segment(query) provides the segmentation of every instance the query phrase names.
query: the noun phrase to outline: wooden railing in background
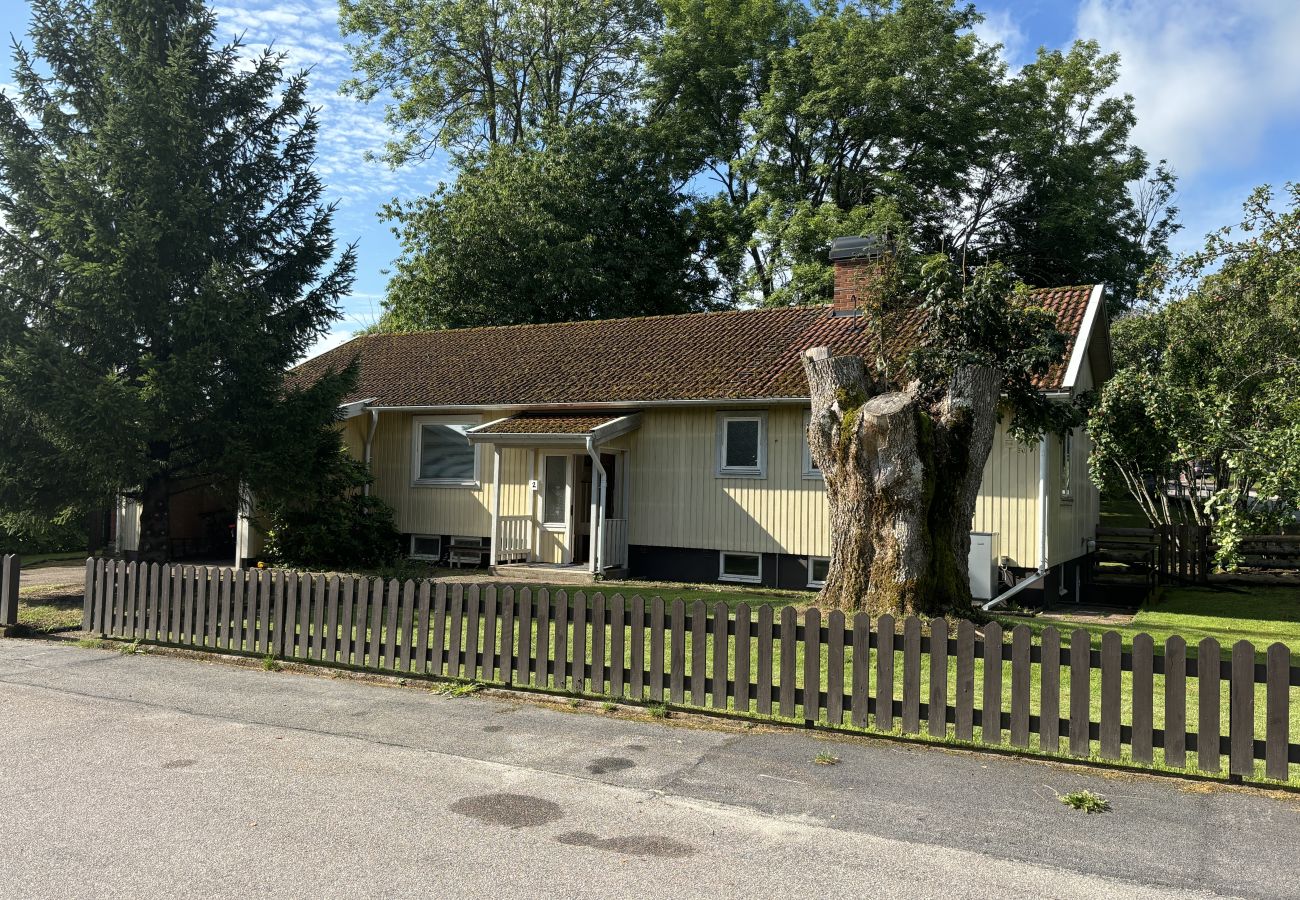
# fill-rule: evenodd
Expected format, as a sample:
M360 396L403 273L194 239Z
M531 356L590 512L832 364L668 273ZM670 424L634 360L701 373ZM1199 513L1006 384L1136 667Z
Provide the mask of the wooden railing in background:
M604 549L603 564L608 568L622 567L627 565L627 548L628 520L624 518L606 518L603 522L602 532Z
M1064 636L1050 625L1036 635L1022 623L1005 636L1000 625L865 615L717 603L557 591L315 575L294 572L144 565L89 559L86 569L85 629L116 638L372 669L396 674L443 677L786 719L839 727L865 728L1104 759L1134 761L1190 770L1189 752L1202 772L1221 773L1224 755L1231 775L1265 776L1284 781L1300 761L1300 744L1291 742L1292 691L1300 682L1286 645L1273 644L1260 663L1250 642L1237 642L1226 661L1215 639L1203 639L1192 657L1182 637L1169 637L1159 653L1150 635L1138 634L1126 651L1117 632L1107 632L1095 650L1085 629ZM1256 740L1256 704L1264 706L1262 739Z
M502 516L498 518L495 555L495 561L499 563L518 562L527 562L531 556L534 524L531 516Z

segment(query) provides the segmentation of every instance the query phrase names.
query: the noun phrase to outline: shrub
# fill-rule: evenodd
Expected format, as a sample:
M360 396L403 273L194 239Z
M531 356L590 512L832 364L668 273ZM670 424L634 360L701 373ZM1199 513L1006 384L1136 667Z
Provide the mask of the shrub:
M374 568L391 563L399 554L400 535L395 526L392 509L383 500L362 494L362 489L371 479L364 465L340 449L319 459L320 475L309 495L263 499L261 510L266 538L264 554L268 561L282 565L307 568Z

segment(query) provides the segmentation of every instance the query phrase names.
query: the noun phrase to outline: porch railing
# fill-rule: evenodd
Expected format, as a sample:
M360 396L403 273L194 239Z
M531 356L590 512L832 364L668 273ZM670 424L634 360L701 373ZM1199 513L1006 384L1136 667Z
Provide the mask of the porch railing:
M501 516L498 521L498 528L496 538L495 558L498 563L515 562L527 562L531 556L532 532L532 519L528 516Z
M624 518L611 519L605 518L603 530L604 566L609 567L620 567L627 565L627 538L628 520Z

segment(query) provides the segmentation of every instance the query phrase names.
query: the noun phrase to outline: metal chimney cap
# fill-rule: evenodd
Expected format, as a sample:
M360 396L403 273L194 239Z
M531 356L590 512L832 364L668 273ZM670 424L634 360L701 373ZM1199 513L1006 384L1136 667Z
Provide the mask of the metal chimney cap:
M872 236L852 236L836 238L832 242L829 255L830 260L835 260L878 257L884 252L884 244L879 238Z

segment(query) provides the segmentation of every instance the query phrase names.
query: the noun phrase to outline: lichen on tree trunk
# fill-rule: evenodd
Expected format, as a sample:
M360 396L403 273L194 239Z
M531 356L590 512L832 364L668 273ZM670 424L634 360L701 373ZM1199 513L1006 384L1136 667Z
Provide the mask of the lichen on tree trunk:
M916 384L897 389L870 379L860 357L831 357L827 348L814 348L806 353L804 363L813 405L808 437L811 454L825 480L832 538L831 561L821 600L824 605L847 610L865 609L874 614L941 614L969 610L969 533L984 465L991 449L996 425L1000 373L988 367L965 367L956 371L941 398L927 402Z

